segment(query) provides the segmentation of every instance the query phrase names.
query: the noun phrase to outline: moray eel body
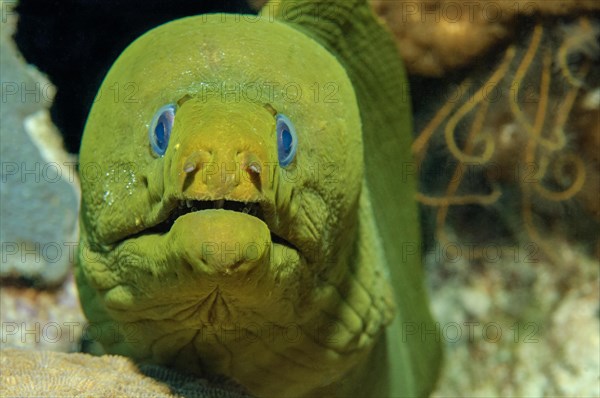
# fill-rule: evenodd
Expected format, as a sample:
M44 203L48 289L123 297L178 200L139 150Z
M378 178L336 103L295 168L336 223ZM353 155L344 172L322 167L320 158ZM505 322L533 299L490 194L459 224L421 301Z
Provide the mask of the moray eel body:
M364 1L277 3L298 11L293 21L282 18L282 8L268 6L262 17L223 15L197 16L174 21L148 32L130 45L114 64L105 79L87 120L80 155L82 188L81 237L76 275L82 305L105 352L129 356L141 362L164 364L201 375L218 374L229 376L257 396L398 396L429 394L440 363L437 337L413 332L433 327L423 290L418 255L418 220L414 199L414 177L403 171L404 160L409 165L410 122L408 104L394 97L405 83L401 65L386 32L375 21ZM115 87L130 90L128 95L117 99L108 91ZM321 20L313 19L318 5Z

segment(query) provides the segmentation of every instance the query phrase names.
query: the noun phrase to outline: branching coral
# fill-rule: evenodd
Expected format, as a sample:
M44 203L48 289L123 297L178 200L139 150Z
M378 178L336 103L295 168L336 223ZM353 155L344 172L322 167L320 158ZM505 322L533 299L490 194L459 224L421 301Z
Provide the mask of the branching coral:
M599 132L592 116L587 123L577 123L573 114L594 112L588 103L595 100L587 98L598 84L598 74L590 72L600 50L597 41L600 26L597 20L586 17L581 17L560 29L556 20L540 19L532 28L527 42L510 44L494 71L477 87L473 82L474 72L458 86L459 99L446 101L419 134L413 145L413 151L420 167L428 155L431 143L443 137L445 150L450 154L454 168L444 193L419 194L418 198L422 204L436 207L436 234L441 243L447 240L444 229L451 206L470 204L488 206L498 203L508 190L512 196L516 190L520 209L520 223L513 229L520 229L522 224L530 239L544 248L544 241L538 215L544 215L548 226L548 219L565 219L557 209L556 204L568 209L579 203L599 221L598 213L588 203L593 195L588 191L598 192L598 160L589 155L589 149L582 148L581 141L598 148ZM465 182L465 170L474 169L484 183L477 186ZM472 193L482 185L490 192L482 194Z

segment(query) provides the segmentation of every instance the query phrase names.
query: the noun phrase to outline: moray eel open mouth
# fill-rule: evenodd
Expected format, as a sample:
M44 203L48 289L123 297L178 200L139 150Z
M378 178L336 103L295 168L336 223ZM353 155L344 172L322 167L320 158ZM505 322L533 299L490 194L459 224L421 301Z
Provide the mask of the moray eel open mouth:
M262 205L257 202L249 202L225 199L213 200L194 200L186 199L184 200L177 200L175 204L166 219L138 234L164 234L169 232L177 219L190 213L213 209L219 209L243 213L257 218L264 222L269 228L272 243L286 246L294 250L299 251L298 247L282 236L274 232L269 222L265 216L265 211Z

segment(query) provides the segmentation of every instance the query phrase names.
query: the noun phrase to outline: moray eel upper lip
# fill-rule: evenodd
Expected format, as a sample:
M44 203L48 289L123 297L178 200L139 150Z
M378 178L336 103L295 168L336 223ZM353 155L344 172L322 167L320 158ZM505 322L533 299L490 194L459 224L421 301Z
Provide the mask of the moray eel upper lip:
M178 199L175 203L167 218L153 226L148 228L135 235L148 234L164 234L169 232L176 219L192 212L196 212L211 209L220 209L244 213L257 218L264 222L269 227L272 243L285 245L297 251L300 251L296 246L283 237L273 232L270 224L265 216L265 211L259 202L242 201L226 199L210 200Z

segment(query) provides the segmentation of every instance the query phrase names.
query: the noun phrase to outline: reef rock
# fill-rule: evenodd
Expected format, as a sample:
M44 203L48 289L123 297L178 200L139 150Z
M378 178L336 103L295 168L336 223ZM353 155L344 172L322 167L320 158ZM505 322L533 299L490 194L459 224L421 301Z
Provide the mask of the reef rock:
M181 374L166 368L150 365L138 366L129 359L124 357L111 355L96 357L86 354L70 354L51 352L39 352L15 350L0 350L0 396L7 397L41 396L56 397L88 396L93 397L131 397L150 396L154 397L219 398L238 398L249 397L238 387L229 382L204 380Z
M11 38L17 17L14 11L15 2L2 1L1 5L0 64L2 72L2 82L0 116L0 151L1 163L0 216L1 220L0 229L1 253L0 278L28 279L39 286L58 285L64 280L75 253L77 241L77 227L78 186L76 174L76 160L62 150L62 139L50 119L48 111L55 93L55 87L34 68L26 64Z

